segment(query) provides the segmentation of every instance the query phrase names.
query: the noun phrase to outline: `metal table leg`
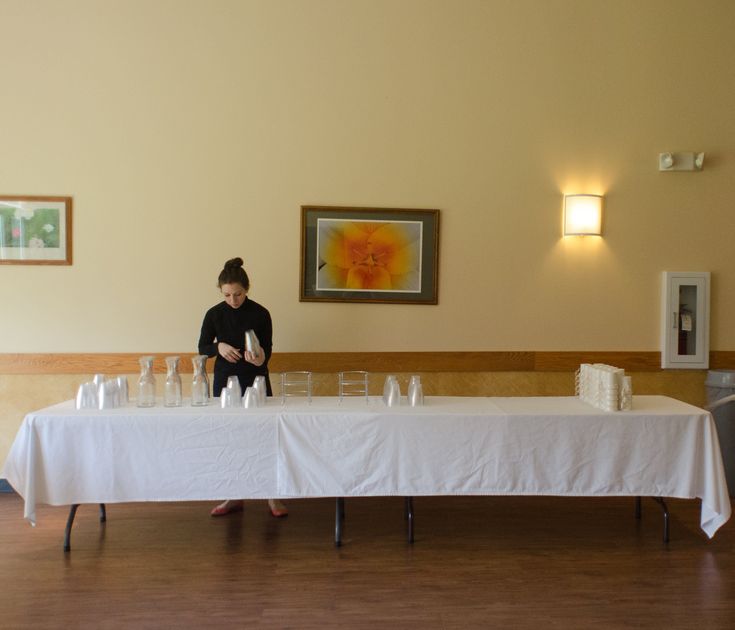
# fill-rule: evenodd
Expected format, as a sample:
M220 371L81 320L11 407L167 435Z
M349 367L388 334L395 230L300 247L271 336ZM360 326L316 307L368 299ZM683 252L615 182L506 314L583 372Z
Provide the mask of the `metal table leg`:
M79 504L74 504L70 506L70 510L65 529L64 542L64 552L70 551L70 536L76 513L79 507ZM100 523L106 523L106 506L102 502L99 506L99 511L100 515L99 517Z
M342 543L342 536L343 522L345 517L344 510L344 498L340 497L336 498L335 521L335 546L340 547Z
M661 497L652 497L653 500L661 506L663 513L664 520L663 539L663 543L668 543L670 539L670 521L668 508L663 498ZM637 496L635 499L635 515L636 519L641 519L642 515L641 497Z
M654 501L656 501L661 507L663 511L664 521L663 540L664 544L669 542L669 513L667 505L662 497L653 497Z
M70 536L72 527L74 520L79 504L74 504L70 506L70 510L65 529L64 544L64 552L70 551Z
M413 501L413 497L405 497L405 518L407 522L407 537L408 543L413 544L414 540L414 518Z

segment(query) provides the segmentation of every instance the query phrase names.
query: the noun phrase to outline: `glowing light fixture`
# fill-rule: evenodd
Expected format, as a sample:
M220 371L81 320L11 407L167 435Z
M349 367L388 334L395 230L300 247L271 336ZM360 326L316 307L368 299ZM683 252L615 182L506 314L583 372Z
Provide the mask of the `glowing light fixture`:
M574 194L572 195L564 195L564 236L576 235L580 236L591 235L602 235L602 215L603 195Z

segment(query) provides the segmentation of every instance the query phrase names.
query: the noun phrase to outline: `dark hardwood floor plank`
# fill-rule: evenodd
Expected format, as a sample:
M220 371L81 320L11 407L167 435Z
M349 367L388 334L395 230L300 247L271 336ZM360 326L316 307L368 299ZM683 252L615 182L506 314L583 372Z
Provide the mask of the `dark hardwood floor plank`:
M477 497L416 497L416 543L407 545L402 498L347 499L344 544L338 549L333 546L334 500L328 499L290 501L288 519L272 519L264 501L248 501L244 512L219 519L209 517L210 503L108 504L108 523L99 524L96 506L81 505L72 534L72 552L62 553L62 540L67 508L40 506L35 529L23 521L20 497L0 494L0 627L7 628L469 628L732 628L735 617L735 532L729 523L710 541L699 529L699 501L671 500L672 542L663 544L660 507L645 499L643 520L635 520L632 498Z

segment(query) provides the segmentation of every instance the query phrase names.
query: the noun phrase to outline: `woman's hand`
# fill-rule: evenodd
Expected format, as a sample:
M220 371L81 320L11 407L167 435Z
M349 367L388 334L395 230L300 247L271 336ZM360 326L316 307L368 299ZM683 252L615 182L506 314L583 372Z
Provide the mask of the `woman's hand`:
M259 366L263 365L265 358L265 354L262 348L259 349L257 354L249 351L245 351L244 360L254 365Z
M231 363L235 363L243 358L241 352L236 348L224 342L220 342L217 347L220 355L226 360Z

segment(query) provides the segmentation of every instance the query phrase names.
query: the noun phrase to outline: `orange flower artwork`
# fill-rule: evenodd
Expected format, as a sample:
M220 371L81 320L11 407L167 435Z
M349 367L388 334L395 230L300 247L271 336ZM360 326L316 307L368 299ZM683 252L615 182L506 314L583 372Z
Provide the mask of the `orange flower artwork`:
M418 221L400 221L380 222L360 220L318 219L318 261L317 290L388 291L421 292L420 261L422 226Z

